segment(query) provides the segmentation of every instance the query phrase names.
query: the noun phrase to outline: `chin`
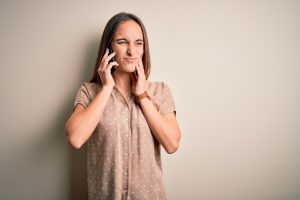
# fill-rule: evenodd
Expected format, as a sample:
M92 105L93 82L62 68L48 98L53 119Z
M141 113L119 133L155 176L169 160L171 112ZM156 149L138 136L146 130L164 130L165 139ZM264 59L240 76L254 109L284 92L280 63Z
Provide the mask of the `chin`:
M126 65L122 67L119 68L119 71L130 73L135 71L135 65L134 64L132 65Z

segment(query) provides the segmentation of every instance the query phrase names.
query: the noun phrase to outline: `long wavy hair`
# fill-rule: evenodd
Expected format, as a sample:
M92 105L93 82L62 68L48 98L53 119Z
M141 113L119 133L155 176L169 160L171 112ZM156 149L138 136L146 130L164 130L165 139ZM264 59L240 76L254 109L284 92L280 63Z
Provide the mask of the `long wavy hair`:
M103 56L104 56L106 49L111 43L114 35L120 23L129 20L133 20L137 23L138 23L142 30L144 43L144 52L142 58L143 65L145 73L146 79L149 77L151 68L150 56L148 39L147 35L146 30L141 20L135 15L130 13L122 12L113 16L107 23L103 32L100 42L100 44L96 61L92 78L90 82L96 83L100 85L102 84L101 81L100 77L98 73L98 69L100 66L101 61Z

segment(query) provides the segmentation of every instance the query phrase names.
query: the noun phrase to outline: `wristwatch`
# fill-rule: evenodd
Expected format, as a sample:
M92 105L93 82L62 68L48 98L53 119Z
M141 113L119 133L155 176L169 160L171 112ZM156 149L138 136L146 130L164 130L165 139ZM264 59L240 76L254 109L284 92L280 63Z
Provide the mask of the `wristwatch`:
M138 102L139 104L142 99L147 97L150 101L151 99L151 98L147 92L145 90L143 93L137 96L136 97L137 102Z

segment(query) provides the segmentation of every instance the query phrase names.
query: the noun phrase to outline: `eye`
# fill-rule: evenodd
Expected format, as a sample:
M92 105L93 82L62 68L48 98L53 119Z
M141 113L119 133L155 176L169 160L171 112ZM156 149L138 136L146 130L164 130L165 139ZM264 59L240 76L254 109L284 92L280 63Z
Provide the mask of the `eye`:
M137 45L144 45L142 44L144 43L141 42L137 43Z

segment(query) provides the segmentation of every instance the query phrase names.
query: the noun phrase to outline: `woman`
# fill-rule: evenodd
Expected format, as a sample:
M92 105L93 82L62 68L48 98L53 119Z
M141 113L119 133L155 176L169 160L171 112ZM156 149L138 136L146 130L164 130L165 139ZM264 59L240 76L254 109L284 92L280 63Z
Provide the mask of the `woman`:
M176 114L174 102L169 87L163 82L152 82L147 79L150 73L150 59L147 35L143 24L139 18L132 14L122 12L112 17L108 22L104 30L101 40L96 64L93 76L90 82L84 82L79 89L74 104L74 110L65 126L69 144L77 150L87 141L88 199L166 199L166 195L162 171L160 152L160 144L170 154L175 152L178 148L181 134L175 115ZM109 53L108 47L112 48L113 53Z

